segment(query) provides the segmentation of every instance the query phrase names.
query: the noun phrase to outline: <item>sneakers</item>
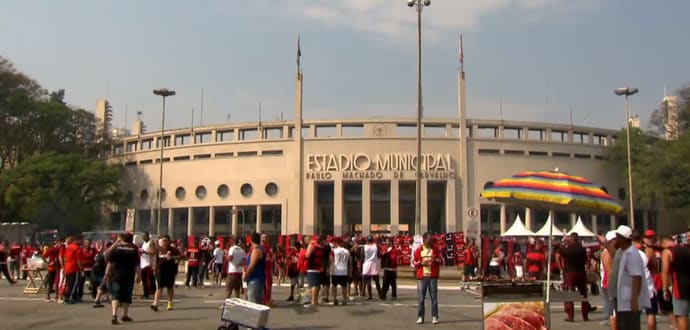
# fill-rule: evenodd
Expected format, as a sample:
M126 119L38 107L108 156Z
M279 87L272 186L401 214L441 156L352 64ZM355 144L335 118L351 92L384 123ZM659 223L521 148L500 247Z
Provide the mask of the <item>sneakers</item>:
M121 319L122 322L131 322L134 320L132 319L128 316L123 316Z
M102 303L98 302L94 302L93 306L91 307L96 308L102 308L105 306Z
M294 301L294 297L293 296L289 296L286 301L289 302L290 302Z
M438 317L433 317L432 320L432 324L438 324L439 322Z
M172 302L168 302L167 305L167 310L169 311L173 310L173 306Z
M151 306L150 304L150 308L155 312L158 312L158 308L157 304L153 304Z
M418 324L423 324L424 320L423 322L423 318L419 317L416 322Z
M118 320L117 316L113 316L111 320L111 324L113 325L117 325L118 324Z

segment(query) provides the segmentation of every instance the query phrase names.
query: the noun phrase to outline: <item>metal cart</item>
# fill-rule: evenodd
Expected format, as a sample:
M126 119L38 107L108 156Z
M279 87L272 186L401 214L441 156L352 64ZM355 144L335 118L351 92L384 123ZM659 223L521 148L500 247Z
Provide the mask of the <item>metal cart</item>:
M241 327L257 330L269 330L266 326L268 321L268 317L270 312L270 308L264 305L257 304L244 300L236 298L226 299L223 305L221 316L221 320L225 323L217 328L217 330L235 330Z

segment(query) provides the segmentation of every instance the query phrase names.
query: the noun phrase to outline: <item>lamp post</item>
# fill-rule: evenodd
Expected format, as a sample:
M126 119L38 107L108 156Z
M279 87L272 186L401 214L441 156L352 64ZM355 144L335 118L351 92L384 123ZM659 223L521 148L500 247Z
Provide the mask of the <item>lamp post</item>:
M422 92L422 38L421 29L422 11L425 6L430 6L432 0L407 0L407 4L410 8L416 6L417 16L417 53L418 57L417 66L417 74L418 78L417 89L417 115L416 160L416 180L415 227L415 234L421 234L421 186L422 182L421 178L422 156L421 148L422 130L422 117L423 113Z
M626 131L627 153L628 182L629 213L628 221L631 228L635 229L634 214L633 189L632 172L631 145L631 134L630 132L632 127L631 122L629 97L639 92L637 88L627 86L614 90L614 94L620 96L625 96L626 118L627 122Z
M165 127L164 123L165 119L166 97L177 95L174 90L169 90L166 88L162 88L160 89L154 89L152 94L157 95L162 97L162 114L161 118L160 147L159 172L158 202L157 219L157 224L156 231L157 235L160 235L161 218L162 200L163 165L164 137Z

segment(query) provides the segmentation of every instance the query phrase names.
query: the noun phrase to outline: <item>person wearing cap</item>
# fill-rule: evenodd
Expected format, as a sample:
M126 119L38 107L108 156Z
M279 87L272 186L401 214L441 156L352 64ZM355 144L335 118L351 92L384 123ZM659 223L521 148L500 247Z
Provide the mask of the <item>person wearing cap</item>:
M662 276L664 295L665 299L672 299L673 311L676 322L676 329L681 330L688 330L688 315L690 311L690 246L686 244L678 244L670 250L670 254L662 255ZM672 292L668 289L672 286Z
M614 266L616 279L617 277L615 295L613 297L615 300L615 307L616 329L623 330L631 330L640 329L640 322L641 308L650 308L650 296L647 285L645 285L645 266L639 251L632 243L633 232L630 227L622 225L616 229L617 238L616 243L619 249L620 258L616 266Z

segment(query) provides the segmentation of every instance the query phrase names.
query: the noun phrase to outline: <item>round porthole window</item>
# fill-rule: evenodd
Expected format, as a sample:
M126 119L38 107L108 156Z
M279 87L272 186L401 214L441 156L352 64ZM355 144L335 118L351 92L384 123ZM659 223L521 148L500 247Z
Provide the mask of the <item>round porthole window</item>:
M166 191L163 187L160 192L160 196L162 202L163 201L166 199ZM157 191L156 193L157 197L159 193Z
M603 186L599 188L601 189L601 190L608 194L608 190L607 187Z
M223 184L222 184L218 186L217 191L218 196L222 198L226 198L229 194L229 189L227 185Z
M251 196L253 192L253 188L251 184L246 183L242 185L240 191L242 195L242 196L247 197Z
M175 192L175 195L178 200L181 200L185 198L186 192L184 188L182 187L178 187Z
M196 197L200 199L204 199L206 196L207 192L205 187L200 185L196 188L195 193Z
M149 197L149 194L147 190L145 189L141 191L140 196L141 200L143 201L147 201Z
M493 187L495 183L493 181L489 181L484 184L484 189L488 189Z
M268 196L275 196L278 192L278 187L275 183L271 182L272 183L268 183L265 188L265 191Z

